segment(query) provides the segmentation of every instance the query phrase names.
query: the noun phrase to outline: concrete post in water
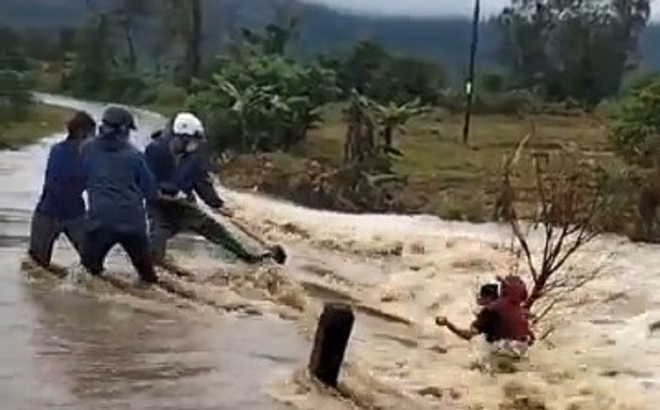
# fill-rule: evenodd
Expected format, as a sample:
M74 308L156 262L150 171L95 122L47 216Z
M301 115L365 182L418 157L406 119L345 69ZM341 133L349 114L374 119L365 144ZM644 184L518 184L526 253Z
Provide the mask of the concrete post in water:
M329 303L325 305L318 323L312 352L309 364L309 370L312 375L327 386L336 388L340 369L348 343L354 322L354 315L350 306L345 304L337 303Z

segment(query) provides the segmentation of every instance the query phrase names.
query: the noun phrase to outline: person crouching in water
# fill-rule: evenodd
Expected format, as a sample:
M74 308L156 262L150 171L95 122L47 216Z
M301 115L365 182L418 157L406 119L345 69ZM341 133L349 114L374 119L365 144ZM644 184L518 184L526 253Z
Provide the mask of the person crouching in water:
M64 140L53 145L49 153L42 192L32 217L28 254L35 263L42 267L50 268L54 245L60 234L64 234L80 255L85 233L85 203L82 195L85 188L85 182L81 164L81 147L83 143L93 136L96 130L96 122L87 112L79 111L68 121L67 126L68 135Z
M82 151L82 162L89 202L87 217L88 225L81 259L84 267L91 275L99 275L103 272L105 259L110 250L115 244L119 244L128 255L142 282L146 284L156 283L157 279L150 250L146 221L145 200L157 200L158 192L155 180L145 161L143 154L129 142L130 132L136 128L132 114L124 108L110 106L103 115L99 136L85 145Z
M271 252L257 255L251 253L219 223L208 216L194 204L196 194L216 213L226 216L230 216L213 185L210 175L211 162L202 122L194 114L183 112L176 115L173 120L165 129L152 134L152 140L146 148L145 153L148 165L155 176L161 193L161 200L148 202L148 211L151 243L153 250L153 257L156 263L167 268L179 270L165 259L167 241L178 233L187 231L197 233L216 245L220 245L248 263L257 263L269 257Z
M523 281L518 276L510 276L503 279L501 283L501 294L495 299L486 303L468 329L461 328L442 316L436 318L436 325L447 328L459 337L468 341L478 335L483 334L490 347L490 353L506 356L511 358L518 359L524 356L529 346L533 344L535 338L530 325L528 312L523 305L528 296L527 289Z

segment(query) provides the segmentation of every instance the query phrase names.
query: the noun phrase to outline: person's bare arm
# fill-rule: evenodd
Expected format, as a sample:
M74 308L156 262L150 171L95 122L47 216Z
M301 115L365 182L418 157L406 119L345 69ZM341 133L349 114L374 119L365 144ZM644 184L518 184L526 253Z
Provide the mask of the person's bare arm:
M457 336L469 342L473 337L478 335L479 333L476 328L472 326L468 329L464 329L457 326L450 321L445 317L439 317L435 319L438 326L445 327Z

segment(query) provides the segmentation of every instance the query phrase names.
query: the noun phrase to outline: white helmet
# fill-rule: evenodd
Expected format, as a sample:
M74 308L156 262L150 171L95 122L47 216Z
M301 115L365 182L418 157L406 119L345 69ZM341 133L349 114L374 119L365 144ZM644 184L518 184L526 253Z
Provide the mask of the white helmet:
M205 131L201 120L194 115L188 112L182 112L177 114L175 118L172 126L172 130L173 134L178 135L184 135L194 137L203 137Z

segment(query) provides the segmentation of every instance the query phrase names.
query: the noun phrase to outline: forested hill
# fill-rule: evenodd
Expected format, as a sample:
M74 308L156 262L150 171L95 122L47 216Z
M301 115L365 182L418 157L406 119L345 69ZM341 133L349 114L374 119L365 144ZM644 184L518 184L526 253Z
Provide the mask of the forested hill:
M375 18L345 14L322 6L299 3L293 0L204 0L206 28L205 39L206 47L213 48L223 36L245 26L250 27L262 25L275 19L283 12L299 16L301 20L301 35L293 51L300 56L308 56L330 51L341 51L349 48L356 40L369 39L378 41L391 52L425 57L439 60L455 75L461 73L465 67L470 37L470 23L468 19L454 18L435 18L423 19L401 18ZM97 9L108 9L121 0L0 0L0 24L13 27L48 30L66 26L79 25L84 21L88 6ZM497 65L497 53L499 41L498 31L494 24L485 22L481 29L480 60L482 66L492 67ZM660 69L660 26L649 26L641 42L645 68Z

